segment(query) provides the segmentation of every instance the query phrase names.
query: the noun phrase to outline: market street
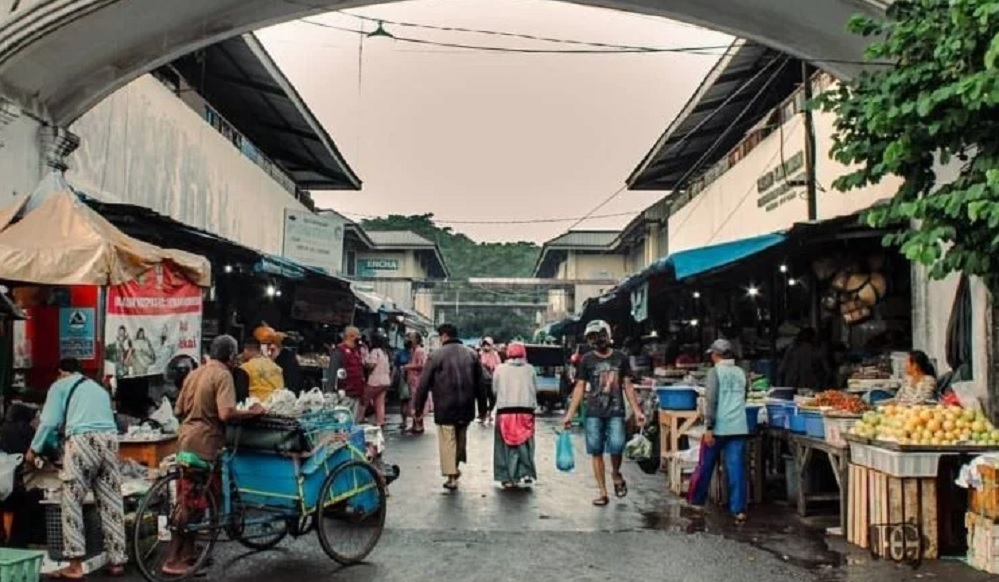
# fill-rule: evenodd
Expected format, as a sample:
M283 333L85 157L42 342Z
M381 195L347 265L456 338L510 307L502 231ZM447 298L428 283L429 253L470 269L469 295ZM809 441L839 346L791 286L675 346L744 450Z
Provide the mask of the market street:
M554 468L554 421L548 418L539 428L538 466L542 479L531 491L504 492L491 482L492 427L471 426L469 449L471 459L456 495L443 492L437 466L437 442L431 425L426 435L415 437L390 434L387 459L401 466L401 478L391 486L386 532L366 564L343 570L324 555L314 534L282 543L277 550L254 555L233 544L221 544L216 551L216 564L209 577L237 582L334 579L345 582L433 580L437 582L563 579L569 577L575 580L652 579L701 582L731 580L735 568L739 579L784 582L869 580L890 581L945 578L951 582L974 582L990 578L958 563L943 561L915 569L870 561L869 555L854 548L847 555L845 542L834 543L836 551L827 550L826 539L816 530L808 530L778 507L765 515L753 514L749 524L738 529L726 519L709 513L705 524L698 524L680 500L664 491L663 475L645 476L630 462L624 468L631 492L625 500L600 509L589 505L594 492L588 463L581 457L581 435L576 435L577 471L561 475ZM126 580L142 580L133 570Z

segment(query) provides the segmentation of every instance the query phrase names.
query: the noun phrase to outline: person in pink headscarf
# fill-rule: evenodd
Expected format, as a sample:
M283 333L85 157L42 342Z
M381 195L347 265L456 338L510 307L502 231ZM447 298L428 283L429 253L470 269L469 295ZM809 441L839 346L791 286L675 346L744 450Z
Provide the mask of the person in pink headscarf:
M526 346L522 343L511 343L507 348L507 361L495 368L492 378L492 392L495 399L496 421L494 444L494 479L501 483L504 489L513 489L524 483L530 483L538 478L534 460L535 446L535 414L537 407L537 382L535 369L526 360Z
M480 362L484 370L488 384L502 361L491 337L486 337L480 342L479 353ZM491 391L489 391L484 409L480 410L478 421L480 424L484 423L488 424L492 419L492 412L495 406L495 398Z

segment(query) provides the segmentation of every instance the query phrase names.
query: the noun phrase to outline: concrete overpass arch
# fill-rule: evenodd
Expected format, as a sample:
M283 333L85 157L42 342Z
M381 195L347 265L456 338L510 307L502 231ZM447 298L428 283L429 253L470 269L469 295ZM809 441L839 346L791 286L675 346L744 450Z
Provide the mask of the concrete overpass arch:
M147 72L182 55L244 32L318 13L380 3L386 0L0 0L0 95L50 125L65 127L113 91ZM568 0L574 3L658 16L700 25L750 39L810 61L839 77L850 77L858 71L865 40L848 33L845 27L849 17L857 13L879 14L887 7L885 0L809 0L807 10L798 2L783 0Z

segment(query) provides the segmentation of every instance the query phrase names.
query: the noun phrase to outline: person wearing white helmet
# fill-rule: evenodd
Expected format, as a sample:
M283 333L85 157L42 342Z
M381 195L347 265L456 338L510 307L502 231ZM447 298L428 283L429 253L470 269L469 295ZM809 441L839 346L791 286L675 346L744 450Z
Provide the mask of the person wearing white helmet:
M585 330L585 338L594 345L594 349L583 356L578 367L576 384L570 405L563 422L566 428L570 427L580 405L586 398L586 410L584 423L587 454L591 455L593 469L599 492L592 504L602 507L609 504L604 456L610 454L612 467L611 475L616 498L624 498L628 492L627 484L621 473L622 457L626 440L625 411L625 397L627 397L639 425L644 425L646 421L631 381L629 359L623 352L613 349L611 341L611 328L604 320L590 321Z

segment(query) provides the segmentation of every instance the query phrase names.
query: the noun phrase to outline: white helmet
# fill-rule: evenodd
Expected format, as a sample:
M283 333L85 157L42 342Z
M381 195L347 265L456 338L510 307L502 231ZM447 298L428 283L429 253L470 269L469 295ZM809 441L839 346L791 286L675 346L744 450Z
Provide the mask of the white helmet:
M610 338L612 334L611 326L606 321L600 320L593 320L587 324L583 336L587 338L592 335L597 335L603 332Z

